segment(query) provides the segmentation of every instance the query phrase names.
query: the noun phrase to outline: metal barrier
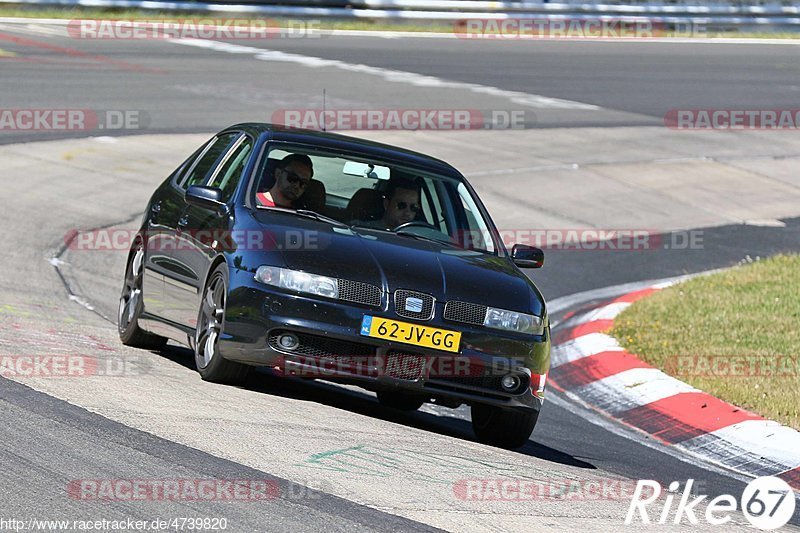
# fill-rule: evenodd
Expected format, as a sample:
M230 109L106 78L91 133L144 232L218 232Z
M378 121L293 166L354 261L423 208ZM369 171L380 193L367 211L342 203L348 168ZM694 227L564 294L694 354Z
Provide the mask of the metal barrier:
M127 0L1 0L7 4L17 4L49 6L116 8L136 8L148 10L232 13L278 17L403 20L454 22L463 19L521 19L525 18L579 20L597 19L604 20L645 20L659 24L704 26L708 28L753 28L761 30L783 29L800 30L800 1L760 3L755 2L744 4L735 0L695 3L690 0L675 0L675 4L648 0L636 0L623 4L586 2L581 0L563 0L558 2L532 1L432 0L285 0L278 2L263 0L249 0L246 4L236 0L221 0L215 3L183 1Z

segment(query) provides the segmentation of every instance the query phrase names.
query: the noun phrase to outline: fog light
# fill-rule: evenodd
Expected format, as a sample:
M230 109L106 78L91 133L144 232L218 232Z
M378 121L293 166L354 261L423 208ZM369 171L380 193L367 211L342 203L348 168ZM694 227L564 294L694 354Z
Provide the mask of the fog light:
M278 343L281 348L287 350L294 350L300 345L299 340L297 336L290 333L281 334L278 338Z
M519 388L521 382L519 377L515 374L508 374L502 377L501 383L502 387L507 391L513 391Z

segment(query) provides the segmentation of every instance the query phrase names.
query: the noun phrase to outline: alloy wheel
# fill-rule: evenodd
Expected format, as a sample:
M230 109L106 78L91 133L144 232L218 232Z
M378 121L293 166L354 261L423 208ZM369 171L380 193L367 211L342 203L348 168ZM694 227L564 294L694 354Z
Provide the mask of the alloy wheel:
M216 354L218 338L222 330L225 301L225 283L221 276L215 275L208 285L203 299L195 337L195 355L198 368L204 368L208 366Z
M118 327L121 333L126 331L132 322L136 319L137 309L140 303L142 295L142 282L144 251L140 245L133 255L128 269L119 303L118 314Z

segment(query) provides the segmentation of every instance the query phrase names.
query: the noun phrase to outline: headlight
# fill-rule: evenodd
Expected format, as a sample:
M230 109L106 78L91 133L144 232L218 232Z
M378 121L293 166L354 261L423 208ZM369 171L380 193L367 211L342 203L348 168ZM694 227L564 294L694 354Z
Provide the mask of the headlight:
M270 266L262 266L258 268L254 278L258 281L266 284L300 292L332 298L338 298L338 281L334 278L317 275L293 270Z
M542 335L544 331L543 320L541 317L512 311L489 307L486 314L484 322L484 326L492 328L536 335Z

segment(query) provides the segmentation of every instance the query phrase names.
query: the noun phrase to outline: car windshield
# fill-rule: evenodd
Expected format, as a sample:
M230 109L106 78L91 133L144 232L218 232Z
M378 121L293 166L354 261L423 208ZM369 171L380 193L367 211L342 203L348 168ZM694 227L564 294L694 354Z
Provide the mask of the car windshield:
M347 224L356 230L365 229L385 232L390 231L403 236L439 243L458 248L495 254L497 250L488 222L482 214L477 201L463 182L454 178L410 169L375 160L364 160L319 153L300 148L294 149L282 145L270 149L254 175L255 182L253 203L260 208L289 208L321 215L320 220Z

